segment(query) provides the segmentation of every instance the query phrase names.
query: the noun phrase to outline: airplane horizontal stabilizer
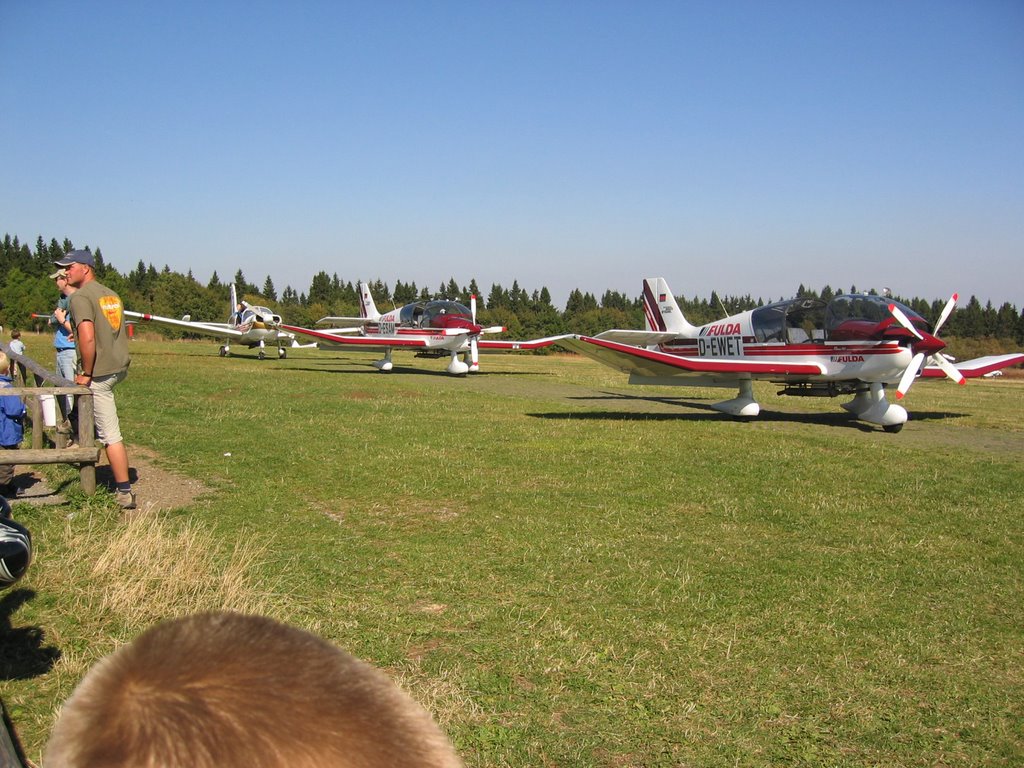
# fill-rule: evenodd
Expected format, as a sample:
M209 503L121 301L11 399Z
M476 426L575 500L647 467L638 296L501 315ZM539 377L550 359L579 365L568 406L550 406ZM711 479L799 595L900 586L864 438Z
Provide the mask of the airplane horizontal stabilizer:
M325 316L316 321L317 325L335 324L348 323L357 324L360 328L365 325L377 321L374 319L358 317L338 316Z
M599 334L594 338L643 347L661 344L679 337L675 332L664 332L621 329L611 329Z

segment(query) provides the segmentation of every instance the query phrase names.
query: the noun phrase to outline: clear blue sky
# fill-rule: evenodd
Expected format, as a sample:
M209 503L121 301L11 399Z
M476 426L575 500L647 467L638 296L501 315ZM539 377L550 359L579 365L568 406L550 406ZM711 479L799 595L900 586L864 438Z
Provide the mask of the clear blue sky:
M249 281L304 291L320 269L345 279L401 279L434 289L452 277L460 284L547 286L560 307L573 287L599 294L610 288L636 297L643 276L665 275L676 294L790 296L798 285L894 289L898 294L938 299L954 291L1024 307L1024 4L1018 0L862 2L530 2L74 2L67 0L0 0L0 160L0 229L33 245L38 234L101 247L107 261L126 272L141 260L208 280L214 270L227 280L241 267Z

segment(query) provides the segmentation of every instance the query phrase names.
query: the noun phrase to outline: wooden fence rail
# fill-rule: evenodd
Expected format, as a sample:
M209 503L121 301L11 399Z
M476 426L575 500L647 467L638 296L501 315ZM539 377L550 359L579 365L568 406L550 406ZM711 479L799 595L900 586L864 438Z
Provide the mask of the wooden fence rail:
M28 356L13 353L7 344L0 340L0 347L23 372L31 371L37 386L4 388L0 394L20 396L25 399L28 415L32 425L32 447L13 450L0 450L0 464L47 464L64 463L78 466L82 490L90 496L96 491L96 470L100 449L95 442L95 425L93 397L89 387L78 386L45 368ZM77 414L77 448L68 448L69 434L59 429L55 431L53 448L44 447L45 424L43 398L47 396L53 397L55 413L59 425L67 422L65 398L68 394L73 397Z

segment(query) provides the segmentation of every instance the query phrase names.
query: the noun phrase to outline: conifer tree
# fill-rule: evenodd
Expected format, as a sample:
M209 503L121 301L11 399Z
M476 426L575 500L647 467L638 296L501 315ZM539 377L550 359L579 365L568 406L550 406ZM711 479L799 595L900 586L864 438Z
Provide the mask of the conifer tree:
M302 303L317 303L329 305L331 297L331 281L326 272L321 270L313 278L310 287L307 301Z
M268 301L277 301L277 294L272 280L269 274L268 274L265 281L262 294Z

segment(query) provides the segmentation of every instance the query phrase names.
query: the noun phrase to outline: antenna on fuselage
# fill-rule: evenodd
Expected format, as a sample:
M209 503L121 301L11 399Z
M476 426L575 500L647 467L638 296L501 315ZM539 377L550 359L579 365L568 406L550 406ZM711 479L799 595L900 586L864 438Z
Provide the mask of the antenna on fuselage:
M718 300L721 309L724 317L729 317L730 314L726 308L720 296L715 291L715 295Z

